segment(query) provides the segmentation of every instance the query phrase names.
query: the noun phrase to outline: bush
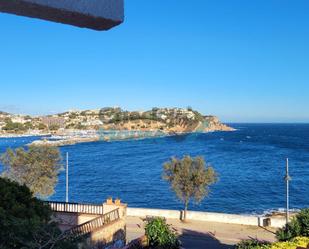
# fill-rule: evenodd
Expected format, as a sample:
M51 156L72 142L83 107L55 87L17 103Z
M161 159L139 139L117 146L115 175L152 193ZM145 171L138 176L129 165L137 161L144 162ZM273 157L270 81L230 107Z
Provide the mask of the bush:
M28 123L27 121L24 125L24 128L28 130L31 129L35 128L34 127L32 123L28 121Z
M50 130L52 131L56 131L60 129L60 126L56 124L51 124L49 127Z
M301 210L301 212L297 215L297 219L300 226L301 231L300 229L301 236L305 236L308 237L309 235L309 208Z
M6 124L2 129L6 131L22 132L26 130L26 129L22 123L15 123L9 120L10 121L6 122Z
M307 248L307 246L309 243L309 238L307 237L296 237L290 241L282 242L278 242L273 244L268 248L266 249L297 249L299 247Z
M39 123L37 127L39 130L43 130L47 129L47 126L42 123Z
M255 239L249 240L244 240L239 243L236 247L236 249L297 249L298 247L302 247L306 248L309 243L309 238L307 237L296 237L290 241L282 242L278 242L271 244L267 242L259 241Z
M280 229L277 230L276 234L276 238L280 241L285 241L290 240L300 235L301 233L301 228L299 223L297 219L295 218L293 218L290 223L289 223L284 227Z
M279 241L285 241L290 240L298 236L303 236L308 237L309 235L309 208L305 209L304 209L293 218L286 226L282 228L277 231L276 236Z
M256 239L247 239L249 240L244 240L239 243L236 245L236 249L268 249L270 245L270 243L265 241L260 241Z
M165 220L162 218L154 218L147 222L145 229L145 233L148 239L150 248L163 249L176 249L180 248L180 243L175 232L173 232L168 224L166 224Z

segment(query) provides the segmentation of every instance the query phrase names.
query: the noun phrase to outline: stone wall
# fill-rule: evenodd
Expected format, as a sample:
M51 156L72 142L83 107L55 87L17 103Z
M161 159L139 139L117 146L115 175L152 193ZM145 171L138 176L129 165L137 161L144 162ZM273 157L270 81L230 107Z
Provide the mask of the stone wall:
M97 230L92 233L90 237L91 245L95 247L96 246L104 245L106 247L110 246L112 247L115 243L120 245L123 246L126 244L126 223L124 218L120 219L122 220L113 223L101 229Z
M59 212L55 212L54 215L55 221L59 224L59 228L63 231L65 231L94 219L99 217L99 215L85 214L73 213Z
M106 213L110 212L116 209L119 209L119 213L120 217L121 218L127 215L127 204L124 204L122 203L118 200L112 201L114 200L108 200L104 203L103 204L103 212Z
M117 248L123 247L126 242L126 223L127 205L119 202L121 201L114 202L110 200L102 204L103 208L103 214L106 214L119 208L119 219L109 223L108 224L94 230L87 236L86 240L83 244L88 248L113 248L116 243ZM62 211L53 213L54 219L58 222L60 230L64 231L68 230L100 217L101 215L81 213L75 212L66 212Z

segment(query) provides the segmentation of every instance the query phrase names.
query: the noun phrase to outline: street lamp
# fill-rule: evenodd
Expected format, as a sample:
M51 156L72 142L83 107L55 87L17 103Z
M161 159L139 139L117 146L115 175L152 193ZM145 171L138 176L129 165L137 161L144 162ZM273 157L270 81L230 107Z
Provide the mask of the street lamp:
M70 202L69 201L69 155L67 151L66 156L66 203Z
M289 220L289 181L291 181L291 177L289 175L289 160L287 157L286 162L286 174L284 178L284 179L286 182L286 224L288 224Z

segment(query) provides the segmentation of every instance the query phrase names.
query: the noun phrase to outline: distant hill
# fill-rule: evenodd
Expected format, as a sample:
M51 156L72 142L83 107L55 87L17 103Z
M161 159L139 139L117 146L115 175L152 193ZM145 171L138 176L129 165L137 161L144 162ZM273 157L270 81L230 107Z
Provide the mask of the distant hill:
M97 130L101 129L114 130L133 130L150 131L159 130L166 133L202 132L217 131L230 131L234 129L221 123L217 117L213 116L205 116L191 108L153 108L147 111L127 111L117 107L106 107L101 109L91 110L76 110L47 116L35 117L20 115L14 115L3 112L0 112L0 116L7 116L4 121L3 117L0 123L0 131L5 132L17 132L22 133L26 131L36 130L44 132L55 132L69 130Z

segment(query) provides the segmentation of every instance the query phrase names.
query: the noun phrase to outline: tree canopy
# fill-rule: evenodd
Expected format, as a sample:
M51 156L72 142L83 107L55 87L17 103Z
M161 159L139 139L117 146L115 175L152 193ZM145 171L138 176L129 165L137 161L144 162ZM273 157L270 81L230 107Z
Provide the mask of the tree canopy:
M193 200L197 203L201 202L209 193L209 186L213 184L218 180L217 175L214 169L210 166L206 164L203 158L199 156L194 158L186 156L181 159L173 158L169 161L164 164L163 169L163 178L170 183L171 187L176 194L179 199L184 203L185 209L184 215L184 219L186 219L186 214L190 200Z
M56 249L61 249L76 248L75 244L63 236L61 232L51 220L51 211L48 205L34 197L32 195L31 191L25 185L21 186L17 183L5 178L0 178L0 248L3 249L37 248Z
M39 229L41 222L45 222L49 219L50 215L49 209L45 207L43 203L33 198L29 189L25 186L21 186L7 179L0 178L0 242L1 248L21 248L21 245L27 241L31 235L31 231Z
M23 185L25 184L30 190L33 193L37 196L44 197L48 197L54 193L54 188L58 180L58 174L62 168L61 159L60 153L58 148L54 147L46 146L30 146L26 149L22 147L14 150L8 149L0 158L0 159L4 166L2 176L6 177Z

